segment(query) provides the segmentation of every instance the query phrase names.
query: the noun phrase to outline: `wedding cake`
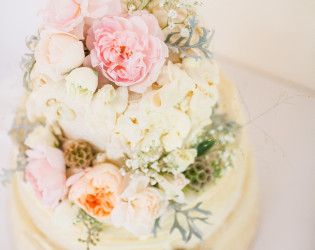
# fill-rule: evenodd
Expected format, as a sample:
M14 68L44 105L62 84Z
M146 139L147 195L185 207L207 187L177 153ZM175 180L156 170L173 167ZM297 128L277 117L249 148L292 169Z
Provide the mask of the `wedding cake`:
M140 250L185 249L226 250L249 249L255 232L258 207L255 177L240 108L233 86L222 74L213 57L213 31L204 26L197 9L203 2L199 0L50 0L45 9L38 13L44 22L38 33L26 41L31 52L24 58L23 64L25 72L24 83L27 91L19 106L11 132L15 146L10 173L14 173L10 215L11 232L17 249L48 250L79 249Z

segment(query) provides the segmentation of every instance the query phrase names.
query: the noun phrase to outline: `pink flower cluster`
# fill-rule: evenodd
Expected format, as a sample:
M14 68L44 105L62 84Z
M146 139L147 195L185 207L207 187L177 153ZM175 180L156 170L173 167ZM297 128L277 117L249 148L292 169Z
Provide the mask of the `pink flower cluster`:
M120 0L50 0L46 9L40 12L45 25L45 31L42 35L42 39L36 49L37 61L36 68L40 68L47 75L54 80L59 80L62 75L83 64L82 56L84 49L82 45L85 40L89 54L84 61L84 65L92 67L99 72L99 80L101 84L112 82L118 86L124 86L135 92L142 93L155 82L168 55L168 49L166 45L163 41L163 34L156 18L152 15L145 12L136 12L132 14L122 13ZM73 39L77 38L77 41L71 40L71 44L63 38L67 35ZM41 59L49 52L53 52L57 55L51 55L45 60ZM50 60L51 57L58 57L58 60ZM70 53L68 48L72 48L72 53ZM46 34L50 34L48 38Z

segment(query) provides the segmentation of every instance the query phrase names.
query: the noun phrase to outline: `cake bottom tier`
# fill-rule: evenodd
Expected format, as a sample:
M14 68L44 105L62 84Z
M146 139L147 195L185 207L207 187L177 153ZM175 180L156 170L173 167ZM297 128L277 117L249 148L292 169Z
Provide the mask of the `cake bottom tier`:
M199 244L198 239L193 239L187 244L182 242L180 234L177 232L170 235L169 231L172 221L167 219L164 224L165 229L160 231L156 239L151 237L145 240L139 240L124 229L117 229L109 225L102 234L98 245L90 248L97 250L181 250L185 249L200 250L248 250L255 235L258 213L258 206L257 185L251 157L251 151L247 141L245 130L240 137L236 159L236 167L227 172L215 185L210 186L203 192L195 194L196 200L190 202L191 207L198 202L202 202L202 208L213 212L209 219L209 225L205 224L199 226L205 237L203 244ZM16 250L82 250L86 249L84 244L80 243L77 239L82 237L85 230L76 226L67 231L52 224L53 212L43 207L41 203L36 199L28 184L23 181L23 176L16 176L12 186L10 217L11 233ZM229 113L232 119L242 125L242 115L233 85L226 78L222 77L219 89L220 95L224 100L230 100L221 104L223 112Z
M258 215L258 204L256 180L253 172L253 168L249 167L242 190L242 194L237 204L230 215L225 220L223 224L205 240L203 244L193 248L195 250L245 250L249 249L255 234ZM25 209L21 200L20 200L16 183L13 184L12 196L10 206L11 233L14 245L16 250L56 250L67 249L65 248L60 248L56 242L51 242L34 224L31 218ZM176 250L181 250L186 248L176 248ZM129 249L127 245L125 249ZM105 248L109 250L112 248Z

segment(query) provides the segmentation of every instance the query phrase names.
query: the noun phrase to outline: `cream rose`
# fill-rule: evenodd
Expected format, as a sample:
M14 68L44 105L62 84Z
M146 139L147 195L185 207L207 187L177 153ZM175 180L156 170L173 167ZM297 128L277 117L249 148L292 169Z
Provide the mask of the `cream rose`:
M88 67L79 67L81 68L77 68L70 72L70 73L66 78L67 93L68 93L79 98L86 99L84 100L91 101L93 95L97 88L98 84L98 73L94 70Z
M150 179L145 176L140 176L132 179L128 178L127 185L124 191L121 196L123 201L118 204L114 209L111 214L112 222L116 227L125 227L128 231L132 232L136 236L145 236L149 235L152 231L155 219L159 218L165 211L168 204L168 200L165 200L160 190L152 187L148 187Z
M119 195L121 194L122 184L123 177L121 175L118 168L111 164L107 163L103 163L88 169L84 172L79 173L70 177L67 181L67 186L71 186L69 193L69 199L74 202L92 216L103 222L110 222L110 216L113 210L120 201Z
M61 32L57 31L43 31L41 34L41 39L36 47L35 52L36 66L37 64L38 69L53 80L55 81L61 79L63 74L64 74L75 68L79 67L83 62L85 57L83 43L75 36L68 33Z

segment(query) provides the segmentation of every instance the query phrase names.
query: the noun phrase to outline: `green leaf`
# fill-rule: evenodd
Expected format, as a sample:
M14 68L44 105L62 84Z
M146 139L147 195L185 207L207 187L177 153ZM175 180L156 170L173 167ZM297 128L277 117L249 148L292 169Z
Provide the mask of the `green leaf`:
M157 237L157 233L158 229L161 229L159 222L160 222L160 217L156 219L155 222L154 227L152 232L155 239Z
M203 239L203 236L201 231L200 231L195 223L195 221L200 221L207 224L207 220L208 218L211 214L211 212L206 210L201 209L200 207L202 203L201 202L197 204L192 208L184 210L181 204L175 203L170 206L175 210L174 218L174 222L170 232L171 233L176 229L180 232L183 241L187 242L191 239L193 235L197 237L202 243ZM177 219L179 214L180 214L185 217L186 221L185 225L188 225L188 228L184 228L180 223L181 222ZM200 214L205 216L204 217L200 217L196 214Z
M217 140L211 139L209 140L207 140L200 143L197 147L197 155L198 157L202 156L208 152L214 145L216 141Z

